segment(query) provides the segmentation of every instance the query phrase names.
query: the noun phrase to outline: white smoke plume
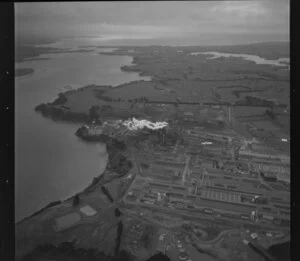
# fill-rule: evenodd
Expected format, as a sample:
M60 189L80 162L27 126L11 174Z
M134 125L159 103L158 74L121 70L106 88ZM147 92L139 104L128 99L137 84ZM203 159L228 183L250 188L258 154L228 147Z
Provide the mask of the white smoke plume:
M168 123L166 122L154 122L154 123L147 120L140 120L133 118L131 119L133 120L127 120L122 122L122 124L128 128L130 130L139 130L144 128L145 127L149 128L150 129L155 130L164 128L168 126Z
M206 141L201 143L203 145L211 145L212 143L213 142L209 142Z

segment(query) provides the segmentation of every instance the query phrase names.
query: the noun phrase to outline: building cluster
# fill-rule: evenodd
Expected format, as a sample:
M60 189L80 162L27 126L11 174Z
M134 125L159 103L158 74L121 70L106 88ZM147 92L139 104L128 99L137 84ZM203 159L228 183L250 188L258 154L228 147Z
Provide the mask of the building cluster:
M145 227L145 224L138 222L134 222L136 223L130 223L129 228L127 232L125 237L122 240L122 245L126 245L126 249L129 249L131 253L135 254L143 247L142 244L142 238Z
M176 250L175 252L179 260L192 261L187 250L184 245L184 244L178 237L175 233L162 229L160 230L159 236L156 250L159 252L166 253L171 248Z
M94 136L107 135L113 138L118 138L138 135L139 131L135 130L128 129L125 125L121 125L122 121L110 120L106 120L103 124L99 124L85 125L86 134L89 136Z
M184 129L180 139L174 144L166 146L145 141L140 141L141 149L138 156L140 163L140 172L132 184L124 198L125 204L145 205L164 211L183 213L192 217L199 215L209 215L214 218L234 219L246 222L267 222L270 226L279 225L288 226L290 219L289 205L290 201L290 192L286 189L279 189L280 173L289 177L289 156L269 153L270 149L262 145L256 146L256 141L249 141L232 131L225 132L207 131L198 126L189 126ZM253 148L249 148L249 143L254 144Z
M134 128L149 121L139 121L135 120L125 125L120 121L107 121L101 126L89 126L90 134L104 133L117 138L137 135L144 130L145 138L136 139L139 149L136 155L136 161L139 173L129 187L123 198L125 204L149 206L162 211L184 213L193 217L200 215L208 215L212 218L222 218L239 220L245 222L267 222L270 226L275 225L288 226L290 221L289 198L290 157L275 150L251 137L245 137L236 132L232 125L234 118L230 105L227 109L227 121L230 128L220 129L201 125L197 118L196 110L177 111L176 116L163 119L169 124L164 124L165 127L155 131L146 131L142 128Z

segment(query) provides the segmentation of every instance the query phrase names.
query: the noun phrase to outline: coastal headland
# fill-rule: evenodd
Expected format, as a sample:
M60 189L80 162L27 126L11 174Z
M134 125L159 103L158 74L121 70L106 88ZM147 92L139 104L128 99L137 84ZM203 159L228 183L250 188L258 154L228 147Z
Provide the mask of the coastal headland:
M45 59L49 59L51 58L40 57L40 55L47 54L69 53L84 52L82 53L88 52L92 52L95 50L89 49L79 49L73 50L69 48L46 47L43 46L29 45L21 42L16 44L15 53L16 53L15 60L16 62L21 63L27 61L31 61Z
M59 98L52 103L40 104L35 108L45 116L58 120L66 120L82 122L89 122L89 109L93 106L99 107L99 114L104 117L126 118L144 113L143 110L139 110L136 105L141 101L145 103L152 101L178 102L182 101L189 103L211 102L220 103L224 102L249 104L246 99L247 96L255 96L267 100L271 97L281 104L288 105L289 93L289 71L279 69L274 66L259 64L235 58L218 59L210 60L204 55L194 56L189 53L204 49L200 47L163 47L154 46L150 47L122 47L112 52L100 54L105 55L128 55L133 57L133 65L122 66L121 70L128 72L137 72L142 76L151 76L151 81L139 81L113 86L103 86L93 85L85 86L76 90L61 93ZM264 55L270 57L266 49ZM204 50L215 50L211 47ZM245 85L249 90L243 90ZM231 51L236 50L231 46ZM274 56L275 52L269 51Z

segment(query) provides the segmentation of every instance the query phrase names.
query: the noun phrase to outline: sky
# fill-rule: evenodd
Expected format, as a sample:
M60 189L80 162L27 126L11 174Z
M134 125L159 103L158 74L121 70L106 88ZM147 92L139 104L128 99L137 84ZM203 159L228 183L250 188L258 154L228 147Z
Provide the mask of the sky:
M53 37L96 36L105 42L125 40L129 40L134 43L142 40L163 43L166 38L170 41L187 42L200 45L213 44L274 41L289 41L289 0L262 0L260 1L180 1L144 2L140 1L136 2L64 2L32 3L15 3L15 23L17 35L35 35Z

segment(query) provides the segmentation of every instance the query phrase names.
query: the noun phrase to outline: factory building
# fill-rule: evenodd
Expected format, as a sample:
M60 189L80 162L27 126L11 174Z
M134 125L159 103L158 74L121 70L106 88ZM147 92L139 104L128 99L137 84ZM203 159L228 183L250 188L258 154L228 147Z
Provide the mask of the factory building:
M263 181L270 182L277 182L277 177L276 173L268 172L260 172L261 177L265 180Z
M279 155L281 154L272 155L258 152L248 151L242 151L242 149L239 153L239 156L242 158L258 159L268 160L280 162L285 163L289 163L290 161L290 157L286 155Z
M87 205L85 206L80 208L80 211L87 216L94 216L96 213L97 215L97 211L92 208L91 206Z

